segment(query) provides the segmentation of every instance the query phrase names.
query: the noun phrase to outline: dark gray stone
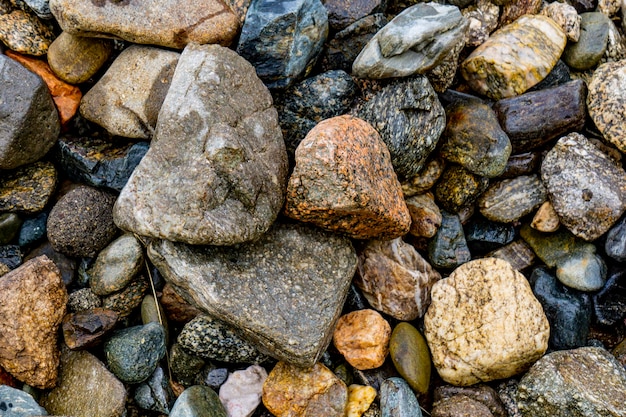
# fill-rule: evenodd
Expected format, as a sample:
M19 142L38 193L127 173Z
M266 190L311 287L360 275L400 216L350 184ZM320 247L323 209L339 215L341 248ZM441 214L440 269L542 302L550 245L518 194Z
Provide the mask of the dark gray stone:
M32 217L24 219L24 220L19 231L18 244L21 247L28 247L42 240L46 235L47 230L46 225L49 213L50 212L44 211Z
M37 14L37 16L43 19L48 20L54 18L50 10L49 4L49 0L24 0L28 7Z
M410 387L404 379L397 377L392 377L382 382L380 389L380 401L381 417L422 417L422 413L417 399Z
M387 0L361 0L354 2L347 2L343 0L324 0L324 6L328 12L328 21L331 30L335 32L340 31L353 24L357 21L369 15L384 12L387 5Z
M217 394L210 387L199 385L195 385L186 389L178 398L174 404L169 415L171 417L203 417L207 416L214 417L227 417L227 413L222 404Z
M0 263L2 263L9 267L11 270L16 268L22 264L23 260L23 255L19 246L15 245L2 245L0 248Z
M464 228L466 240L471 253L475 256L487 253L512 242L515 237L515 230L512 224L505 224L488 221L484 219L472 219Z
M568 82L572 80L569 68L563 61L559 59L556 64L550 72L544 79L534 86L527 90L527 92L537 91L557 86Z
M170 349L169 362L171 371L174 377L177 381L185 386L189 386L203 383L203 375L202 370L205 365L205 361L201 358L188 352L178 343L174 343Z
M146 410L154 411L165 414L169 414L170 409L174 402L175 398L169 386L168 379L162 367L158 366L147 381L136 388L134 398L138 406Z
M457 215L442 211L442 222L436 234L428 244L428 255L431 263L435 268L453 269L470 260L471 256L465 237L463 228L459 218Z
M2 213L0 216L0 245L5 245L10 243L17 235L20 230L22 223L22 221L18 215L14 213Z
M6 385L0 385L0 416L5 417L19 417L42 416L47 416L48 414L46 410L38 404L32 396L26 392Z
M580 36L577 42L569 42L562 55L562 59L567 65L576 70L582 71L590 69L596 66L606 52L609 33L610 18L600 11L584 13L580 14L581 18L580 27Z
M603 288L593 295L593 303L594 315L597 322L606 326L614 326L619 322L626 318L626 271L620 264L609 267L607 275L607 280Z
M204 381L206 385L215 390L218 390L221 385L225 383L228 378L228 368L214 368L209 371Z
M605 244L605 251L608 256L620 262L626 261L626 217L623 217L620 221L615 224L607 233Z

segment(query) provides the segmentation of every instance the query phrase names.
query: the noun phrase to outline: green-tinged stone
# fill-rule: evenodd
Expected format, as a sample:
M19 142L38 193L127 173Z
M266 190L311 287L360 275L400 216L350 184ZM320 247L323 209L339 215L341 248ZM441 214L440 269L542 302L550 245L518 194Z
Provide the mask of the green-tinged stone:
M439 182L435 188L435 195L437 203L446 210L453 213L459 212L463 206L470 205L486 190L489 185L489 179L476 175L459 165L450 165L444 172Z
M22 222L18 215L14 213L4 213L0 215L0 245L5 245L11 242L16 236L20 229Z
M541 260L549 267L554 267L564 259L572 254L587 252L595 253L595 246L575 236L567 230L562 229L554 233L546 233L540 232L526 224L521 227L520 233L521 237L526 241Z
M199 385L195 385L186 389L178 398L174 404L169 414L170 417L227 417L227 413L218 396L212 389L206 386Z
M41 211L48 202L55 189L57 181L57 171L52 163L39 161L24 167L4 173L0 179L0 211L11 212L18 212L35 213Z
M390 351L390 356L396 369L399 373L407 382L413 390L420 394L426 394L428 391L431 372L431 360L428 346L425 339L417 329L407 322L401 322L395 328L392 333L389 347Z
M583 71L593 68L599 63L606 51L611 21L603 12L589 12L580 14L581 19L580 26L580 36L577 42L570 42L565 49L561 59L570 67L576 70Z
M165 333L166 345L169 345L169 328L165 313L165 312L159 302L155 299L153 295L149 294L144 297L144 298L141 304L141 313L142 323L145 324L152 322L160 323L164 327Z

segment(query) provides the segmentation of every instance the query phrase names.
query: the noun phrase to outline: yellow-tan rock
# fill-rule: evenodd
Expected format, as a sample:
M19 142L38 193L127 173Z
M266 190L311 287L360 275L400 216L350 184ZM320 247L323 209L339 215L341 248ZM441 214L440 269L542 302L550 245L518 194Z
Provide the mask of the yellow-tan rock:
M558 215L554 209L550 201L545 201L539 208L535 214L531 223L531 227L539 231L544 232L555 232L559 228L560 222Z
M376 389L371 386L353 384L348 387L348 403L346 409L346 417L361 417L370 407L376 397L377 392Z
M66 32L62 32L52 43L49 48L47 56L48 62L52 71L61 79L68 83L75 84L79 84L87 81L98 72L111 55L113 48L113 41L109 39L101 39L90 37L75 36Z
M430 238L434 236L442 221L442 216L439 208L435 203L433 194L430 192L417 195L406 199L406 203L412 220L409 233L414 236Z
M338 351L342 354L349 364L355 368L360 370L373 369L381 366L384 362L389 350L388 349L391 332L390 324L377 311L369 309L364 309L351 312L339 318L333 336L333 342Z

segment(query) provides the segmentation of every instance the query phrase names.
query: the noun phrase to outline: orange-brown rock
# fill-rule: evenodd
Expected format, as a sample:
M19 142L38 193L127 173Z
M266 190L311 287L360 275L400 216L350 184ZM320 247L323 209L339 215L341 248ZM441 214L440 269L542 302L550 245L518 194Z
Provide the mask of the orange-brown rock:
M289 180L286 199L285 212L288 216L300 221L314 224L324 229L345 234L356 239L392 239L406 234L410 227L410 216L403 198L401 186L393 169L389 152L377 131L367 121L348 115L343 115L324 120L316 125L299 145L295 153L295 168Z
M559 228L560 222L559 218L550 201L545 201L539 208L535 214L531 223L531 227L539 231L544 232L555 232Z
M173 286L168 283L166 283L163 289L161 298L160 299L160 303L166 313L168 320L177 323L187 323L197 316L201 311L190 304L175 291Z
M63 320L62 326L65 343L71 349L82 349L98 345L103 339L114 327L118 318L118 314L112 310L101 308L95 308L66 315Z
M364 309L351 312L339 318L333 336L333 344L350 365L359 370L373 369L382 366L389 351L389 343L391 332L391 326L376 310Z
M442 221L442 216L439 208L436 204L432 193L428 192L414 196L407 199L406 203L409 210L412 222L409 233L414 236L430 238L434 236Z
M2 277L0 281L0 365L19 380L29 385L44 389L53 387L56 383L59 363L58 328L65 313L68 296L59 271L55 264L45 256L40 256L29 261Z

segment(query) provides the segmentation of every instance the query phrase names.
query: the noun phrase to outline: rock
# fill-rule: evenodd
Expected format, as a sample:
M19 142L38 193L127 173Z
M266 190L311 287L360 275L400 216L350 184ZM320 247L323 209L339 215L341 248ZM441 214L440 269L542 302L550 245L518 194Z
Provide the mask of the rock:
M434 149L445 127L445 114L444 110L427 78L419 75L410 78L396 80L383 87L370 98L356 106L352 113L356 116L370 123L380 134L382 139L388 147L394 169L401 180L417 176L425 165L428 157Z
M208 372L204 381L206 385L216 390L217 390L225 383L228 378L228 368L211 368Z
M620 10L621 2L614 0L599 0L598 3L598 10L608 16L612 17L617 14Z
M440 209L436 204L432 193L428 192L410 197L405 200L411 217L411 226L409 233L416 237L424 237L428 238L433 237L441 223L442 219Z
M478 198L478 206L482 215L486 218L493 221L505 223L516 221L533 211L547 200L546 188L536 174L526 176L522 176L511 179L502 180L494 183Z
M533 151L512 155L510 157L504 171L499 177L501 179L511 179L520 176L527 176L537 171L541 163L543 155L538 151Z
M364 309L351 312L340 317L336 325L333 335L333 344L350 365L360 370L379 368L383 363L388 353L388 348L391 331L390 325L376 310Z
M524 152L542 147L554 139L572 131L578 131L583 128L587 114L586 110L587 86L582 80L574 80L557 86L536 91L525 93L519 96L500 100L493 106L500 124L510 139L514 153Z
M23 248L32 246L40 242L46 237L46 231L47 233L46 225L49 212L45 211L25 219L24 220L20 227L17 241L19 246Z
M316 363L311 369L299 368L284 362L278 362L270 373L263 386L262 400L266 408L276 417L299 416L311 416L344 417L348 396L348 390L344 383L333 374L330 370L320 363Z
M465 18L470 22L466 36L466 46L475 47L485 42L493 31L497 28L500 11L499 7L495 4L487 0L478 0L476 3L472 2L469 6L462 9L461 12Z
M548 75L540 82L529 89L528 92L533 91L538 91L549 88L564 84L572 80L569 67L561 60L559 59Z
M66 287L71 285L74 281L76 273L76 261L54 250L48 241L46 241L30 251L24 260L26 261L42 255L46 256L55 263L61 275L63 282Z
M0 216L0 245L5 245L10 243L17 235L19 231L22 224L22 221L17 214L13 213L2 213Z
M349 3L339 0L325 0L324 5L328 13L328 21L330 29L334 32L338 32L353 24L357 21L369 15L377 13L384 12L386 5L385 1L373 0L363 0Z
M219 388L219 398L230 417L250 417L261 402L263 385L268 375L264 368L257 365L253 365L243 370L241 370L231 373L225 383Z
M560 139L544 159L541 169L541 175L554 208L560 219L561 223L577 236L589 241L594 240L605 233L619 219L626 208L626 173L582 135L577 133L572 133Z
M541 14L550 18L556 22L561 28L569 41L576 42L579 40L581 28L581 17L573 6L567 3L555 2L548 4L541 9Z
M42 158L54 144L60 131L58 114L50 95L49 91L40 77L34 74L10 58L0 55L0 81L3 86L0 96L0 100L3 104L2 117L0 124L0 168L6 170L16 168L36 161Z
M269 8L263 1L252 1L243 25L237 47L237 53L251 63L256 69L258 75L269 88L285 88L302 78L306 77L312 69L328 35L328 14L320 0L281 0Z
M568 44L564 51L562 58L567 65L573 69L581 71L588 70L595 67L605 53L607 46L610 19L604 14L600 12L581 13L580 29L580 36L577 42Z
M481 255L494 250L507 244L513 241L516 233L513 225L497 223L488 221L481 218L473 218L464 228L464 232L467 244L470 250L473 255Z
M4 264L11 270L16 268L22 264L23 260L23 255L18 245L5 245L0 247L0 263Z
M591 347L583 347L573 350L553 352L540 359L521 380L517 392L517 404L523 416L542 417L547 416L562 417L560 416L577 417L596 415L618 416L626 412L626 372L610 353L601 348Z
M432 365L428 346L425 339L417 329L407 322L401 322L394 328L389 345L390 356L397 371L415 392L422 395L428 394L429 389Z
M177 293L172 285L168 283L166 283L162 291L162 295L160 299L160 303L166 312L168 320L178 323L186 323L190 321L199 314L201 313L201 311L186 301Z
M445 210L452 213L458 213L465 207L472 205L476 200L489 186L489 179L473 174L462 166L458 165L448 165L444 171L434 191L436 202Z
M469 407L473 408L486 417L508 417L507 412L496 390L485 384L479 384L468 387L459 387L446 385L435 388L434 393L434 404L433 414L442 416L457 417L463 415L462 404L466 404ZM455 399L448 403L444 406L445 401ZM435 411L440 405L442 406L439 410Z
M458 68L459 60L460 56L464 49L465 45L466 36L462 36L457 38L450 51L444 55L440 63L425 73L432 85L434 90L438 93L442 93L452 86L456 80L456 76Z
M394 377L385 380L381 385L380 394L380 399L381 417L422 417L422 413L417 399L407 383L401 378Z
M435 157L428 161L427 161L424 167L417 176L401 181L402 188L405 198L428 192L437 182L444 170L445 166L445 161L439 157Z
M102 307L113 310L117 313L120 318L124 318L130 315L134 309L140 306L149 288L149 285L147 281L143 276L139 276L136 280L133 281L120 291L109 295L103 298Z
M95 75L110 57L113 49L113 41L105 39L99 39L91 37L87 37L75 36L66 32L62 32L51 44L48 51L47 59L51 69L59 78L68 83L73 84L80 84L85 82Z
M158 366L150 378L136 388L134 398L138 406L145 410L154 411L161 413L169 414L171 405L173 405L175 398L170 388L168 379L164 372L162 367Z
M430 266L412 246L398 238L390 241L369 241L359 253L358 273L354 281L372 307L399 320L413 320L419 317L423 316L430 302L430 290L433 284L441 278L440 274Z
M463 62L460 69L461 74L474 91L496 100L521 94L544 78L556 64L566 45L566 37L560 27L551 19L541 15L524 16L494 32L490 38L475 49ZM505 66L502 56L509 57Z
M223 320L237 329L239 333L275 358L304 366L312 366L330 342L332 327L339 315L356 268L357 258L351 243L345 238L301 225L278 223L256 242L228 248L190 246L163 241L153 242L148 249L148 257L178 292L215 318ZM279 257L282 262L269 262ZM257 277L252 282L250 276Z
M607 47L604 55L601 59L599 63L620 61L626 57L626 42L621 32L613 21L609 19L609 30L607 42Z
M99 253L92 268L89 270L90 280L90 288L96 295L105 296L125 288L129 283L135 279L144 266L143 248L137 238L131 234L126 233L116 239L112 242Z
M163 327L159 324L154 322L149 324L130 327L116 331L105 343L103 347L108 368L123 382L133 384L142 382L149 378L156 368L159 361L164 357L166 349L165 344L165 335Z
M518 239L509 244L487 254L486 257L492 257L501 259L510 263L512 267L520 272L534 264L536 256L531 247L522 239Z
M62 326L64 341L69 348L74 350L79 349L84 349L96 346L100 344L105 336L112 330L117 322L118 316L114 311L101 308L92 308L94 309L83 310L79 312L66 315L63 319Z
M73 313L76 313L100 307L103 304L100 298L92 292L90 288L84 288L75 291L69 294L68 306L68 310Z
M24 2L36 15L42 19L47 20L54 18L49 8L49 0L25 0Z
M112 216L112 209L116 199L115 195L106 191L86 186L79 185L60 198L52 209L48 218L47 227L48 238L54 249L66 255L77 257L93 257L113 239L117 231Z
M27 10L14 10L5 14L0 14L0 40L12 50L21 53L38 56L42 56L46 54L50 45L54 38L54 33L51 26L44 23L39 19L35 13Z
M554 232L559 229L560 224L560 220L551 202L547 201L540 206L535 215L531 223L531 227L541 232L545 232L547 233Z
M221 362L232 363L260 363L265 362L268 358L258 351L256 347L240 337L232 327L221 321L206 315L199 315L184 326L178 337L178 344L189 352L205 359L217 360Z
M601 324L607 326L612 326L623 320L626 316L626 275L621 267L617 266L609 269L606 282L602 289L596 293L592 295L594 315L596 321Z
M491 178L499 176L504 170L511 153L511 143L507 135L501 128L495 113L487 104L475 102L462 102L446 107L446 117L447 123L442 138L442 143L439 153L442 157L453 163L459 164L475 175Z
M214 45L194 45L187 46L180 57L169 92L161 108L155 135L149 150L137 167L118 198L113 213L116 224L121 228L141 235L196 244L231 245L255 239L267 231L276 218L283 203L284 186L287 173L287 156L270 94L257 77L252 66L230 49Z
M296 150L296 165L288 183L285 210L286 215L302 222L311 223L326 230L339 232L356 239L392 239L406 234L410 227L410 216L402 195L400 184L395 175L388 152L378 133L370 124L354 116L344 115L322 121L312 129Z
M77 36L119 38L133 43L158 45L170 48L183 48L189 43L230 45L239 28L238 18L225 3L212 0L207 0L182 5L175 1L123 2L108 2L104 0L86 3L74 0L50 0L50 10L63 30Z
M361 417L372 406L377 394L376 390L372 387L355 384L348 385L348 402L346 406L346 417Z
M464 395L455 395L441 401L434 405L431 413L431 417L457 417L470 415L474 417L494 417L488 407L479 402Z
M538 15L542 6L542 1L538 0L525 0L521 1L508 1L503 5L499 21L500 28L513 22L523 15Z
M623 218L611 227L607 234L605 244L605 251L608 256L620 262L626 261L626 217L621 217Z
M184 386L188 387L193 385L202 383L206 373L203 373L203 369L207 363L201 358L188 352L178 343L173 343L169 355L169 365L174 379ZM210 388L216 388L211 384L207 384Z
M122 52L95 85L86 93L81 102L80 109L81 114L84 118L102 126L111 134L136 139L152 139L157 121L157 117L171 84L174 73L180 54L176 52L148 46L132 45Z
M142 322L144 325L152 322L156 322L161 324L164 328L166 339L166 345L169 345L169 327L165 313L163 309L159 303L152 294L146 294L141 303L141 307L140 309Z
M463 228L458 215L452 214L442 211L442 223L436 234L428 244L428 256L432 265L436 268L453 269L460 265L469 261L471 257L464 234Z
M57 184L57 171L52 163L43 161L39 161L11 171L5 172L0 180L0 211L15 212L36 213L42 211L51 198Z
M59 353L57 341L57 332L65 311L68 297L59 272L53 262L43 255L27 262L20 267L4 275L0 281L0 293L2 297L0 303L0 365L19 380L31 386L44 389L55 387L59 362Z
M40 406L30 394L24 391L5 385L0 385L0 397L2 400L0 403L0 409L3 417L17 417L40 416L46 416L48 414L44 408Z
M446 54L450 52L465 35L469 23L462 15L458 7L431 2L427 3L419 3L404 10L379 31L374 36L361 51L353 63L352 72L355 77L377 79L395 77L404 77L425 72L438 65Z
M549 325L541 306L533 294L526 278L505 261L494 258L483 258L468 262L460 266L448 277L437 282L433 287L431 305L424 318L425 334L435 367L442 379L451 384L464 386L509 377L528 369L532 363L542 356L548 347Z
M186 389L178 398L174 404L169 414L170 417L199 417L203 416L220 417L225 417L229 416L220 401L218 396L211 388L200 385L195 385Z

